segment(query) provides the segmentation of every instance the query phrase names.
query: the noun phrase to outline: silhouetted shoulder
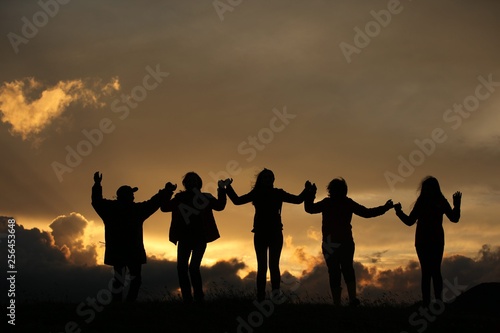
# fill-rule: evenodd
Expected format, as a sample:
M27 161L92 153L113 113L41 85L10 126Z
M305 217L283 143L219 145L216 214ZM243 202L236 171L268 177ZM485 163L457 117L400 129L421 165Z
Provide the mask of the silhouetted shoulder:
M173 199L179 200L183 200L181 199L186 198L187 194L186 196L187 193L183 191L183 192L176 193Z
M357 202L351 198L349 197L345 197L340 200L343 200L345 203L350 204L357 204Z
M328 197L326 197L322 199L315 204L317 204L322 206L330 204L334 203L333 202L332 198Z
M287 194L287 192L281 188L273 188L272 193L276 195L283 196Z
M212 194L207 192L203 192L202 194L208 199L210 200L214 200L216 199Z

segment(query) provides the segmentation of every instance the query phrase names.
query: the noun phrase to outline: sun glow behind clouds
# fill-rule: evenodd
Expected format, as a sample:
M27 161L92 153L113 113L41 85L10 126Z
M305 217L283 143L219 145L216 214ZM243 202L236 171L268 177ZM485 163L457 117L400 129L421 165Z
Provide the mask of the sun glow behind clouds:
M102 107L105 105L101 98L121 89L118 77L111 79L108 83L104 83L100 80L96 79L80 79L61 81L52 86L46 86L32 77L3 83L0 87L0 109L2 122L7 123L11 125L11 134L21 136L24 141L37 135L65 112L71 103L80 102L83 106Z

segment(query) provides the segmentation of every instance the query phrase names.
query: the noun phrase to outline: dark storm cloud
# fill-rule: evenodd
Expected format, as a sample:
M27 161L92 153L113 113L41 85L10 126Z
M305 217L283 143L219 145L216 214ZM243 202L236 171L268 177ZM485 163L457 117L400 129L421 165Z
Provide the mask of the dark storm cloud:
M79 302L94 296L101 290L107 287L112 277L112 267L97 265L89 265L89 261L72 259L65 248L57 245L55 235L36 229L25 229L22 225L18 225L16 231L16 248L19 285L19 300L65 300ZM420 270L417 262L411 260L406 266L387 270L380 270L375 267L368 267L358 262L354 262L360 296L366 300L373 301L382 299L397 302L415 300L419 298L420 279ZM456 280L460 284L469 288L480 283L500 280L500 248L492 248L486 245L479 251L477 258L470 258L463 256L455 256L444 258L442 267L444 279L452 283ZM202 272L207 293L212 296L238 295L254 293L255 271L242 278L237 274L248 266L237 258L218 262L209 267L203 265ZM176 262L150 257L147 264L143 266L143 286L141 294L141 300L172 299L179 299ZM301 277L296 277L286 271L282 275L284 292L291 292L302 301L329 301L328 273L325 265L318 256L314 266ZM60 240L69 235L82 235L81 216L75 214L68 217L59 217L53 225ZM0 220L0 231L6 229L7 217ZM2 252L6 251L6 242L1 242ZM93 258L94 254L87 257Z
M16 265L18 269L18 292L17 296L20 301L34 301L45 300L78 302L84 300L88 297L94 297L101 290L107 287L109 282L113 275L111 266L96 265L95 245L83 247L81 240L86 224L84 218L79 214L74 213L69 216L57 217L51 225L53 232L51 233L37 229L26 229L21 225L17 225L16 232ZM147 264L143 266L143 291L140 299L167 299L178 298L177 292L178 287L176 266L175 262L150 257ZM241 290L249 284L247 280L238 278L238 271L245 268L245 264L235 259L227 261L220 261L209 267L202 267L205 285L222 290L229 288L236 290ZM7 229L8 218L1 218L0 223L0 233L4 233ZM0 245L3 254L7 252L7 243L3 241ZM6 263L2 260L2 270Z
M388 250L384 250L384 251L375 252L367 256L365 256L370 262L374 264L380 261L383 255L388 252Z
M357 261L354 264L360 297L370 301L383 299L395 302L408 302L420 299L420 267L418 261L410 261L406 266L393 269L381 270L374 267L367 267ZM494 248L485 244L475 259L459 255L443 258L442 270L445 286L457 284L468 288L484 282L500 282L500 247ZM320 263L307 274L300 279L301 287L295 292L303 297L307 295L315 297L329 295L328 275L325 263Z

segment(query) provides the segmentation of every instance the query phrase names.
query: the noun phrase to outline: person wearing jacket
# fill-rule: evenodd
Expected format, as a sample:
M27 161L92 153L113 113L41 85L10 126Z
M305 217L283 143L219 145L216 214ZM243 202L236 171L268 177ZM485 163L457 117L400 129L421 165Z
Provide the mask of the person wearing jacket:
M194 301L200 302L204 300L204 295L200 270L201 262L208 243L214 241L220 237L212 210L222 211L226 204L226 194L222 180L218 184L218 198L208 193L201 192L202 180L199 175L194 172L188 172L184 177L182 183L185 190L178 193L171 199L164 201L161 205L161 212L172 212L172 217L168 240L177 245L177 267L179 283L184 303L192 303L194 294Z
M94 184L92 188L91 204L103 221L105 230L105 252L104 263L114 267L113 291L113 301L119 303L122 299L126 269L128 269L131 279L126 301L136 301L142 281L141 271L142 264L146 264L146 253L143 240L143 224L145 220L158 210L162 201L172 195L172 190L166 184L166 189L162 189L148 200L140 203L134 202L134 194L139 188L126 185L118 187L116 200L103 199L102 186L101 187L102 175L97 171L94 175Z

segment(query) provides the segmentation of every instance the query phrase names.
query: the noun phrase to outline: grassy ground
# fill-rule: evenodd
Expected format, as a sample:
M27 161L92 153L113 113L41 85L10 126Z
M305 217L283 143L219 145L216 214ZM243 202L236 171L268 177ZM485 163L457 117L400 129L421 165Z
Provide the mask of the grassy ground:
M382 304L361 306L357 308L342 307L337 309L328 304L292 303L277 304L267 301L258 305L251 299L223 298L199 304L186 305L177 301L155 302L142 302L131 304L106 305L106 306L86 304L55 303L21 304L17 306L16 332L183 332L239 332L243 333L260 332L302 332L306 333L323 332L452 332L487 332L500 333L499 314L495 308L490 311L474 311L457 309L450 305L445 308L436 307L432 310L423 310L419 305L405 306L395 306Z

